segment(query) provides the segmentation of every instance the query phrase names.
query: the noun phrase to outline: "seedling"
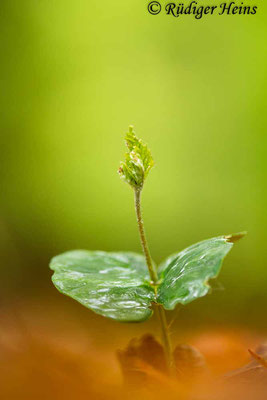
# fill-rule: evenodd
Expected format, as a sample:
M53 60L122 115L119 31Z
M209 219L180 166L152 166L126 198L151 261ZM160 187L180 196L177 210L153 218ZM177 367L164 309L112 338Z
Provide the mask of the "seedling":
M173 366L171 345L166 320L165 310L173 310L177 304L187 304L198 298L207 294L210 288L208 283L209 279L217 277L224 258L232 247L234 242L242 237L244 233L217 237L200 242L170 256L157 267L151 257L145 233L141 209L141 194L145 180L154 163L151 153L146 144L136 137L133 127L129 127L129 131L125 138L128 150L126 154L125 162L121 162L118 172L120 176L133 188L135 200L135 208L141 243L144 255L131 252L112 252L79 250L66 252L53 258L49 266L54 272L52 280L58 290L76 300L88 308L101 315L118 321L131 322L143 322L152 316L153 309L157 311L161 327L163 345L167 364L170 370Z

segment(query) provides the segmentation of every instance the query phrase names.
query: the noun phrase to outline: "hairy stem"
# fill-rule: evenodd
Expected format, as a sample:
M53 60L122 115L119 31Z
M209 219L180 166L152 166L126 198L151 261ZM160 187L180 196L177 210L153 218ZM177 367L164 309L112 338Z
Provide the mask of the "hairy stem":
M142 247L146 260L147 265L151 280L151 282L155 287L155 291L158 283L158 275L152 260L149 249L145 233L143 220L142 216L141 205L141 190L135 189L135 207L137 219L140 238ZM173 361L171 344L166 318L165 312L164 308L160 305L156 307L157 309L161 328L162 340L166 361L170 373L173 368Z
M157 284L158 278L157 272L153 264L148 245L144 229L144 225L142 217L141 206L141 190L136 189L135 192L135 207L138 225L141 243L142 247L146 260L147 265L152 283L155 285Z

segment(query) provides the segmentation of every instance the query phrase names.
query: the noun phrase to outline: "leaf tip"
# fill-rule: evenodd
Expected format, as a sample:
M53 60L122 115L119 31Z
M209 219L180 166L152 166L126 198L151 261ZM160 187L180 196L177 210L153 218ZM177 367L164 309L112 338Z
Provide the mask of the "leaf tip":
M234 243L244 237L247 233L246 231L242 231L244 232L239 232L237 233L224 236L224 238L225 238L227 242L232 243Z

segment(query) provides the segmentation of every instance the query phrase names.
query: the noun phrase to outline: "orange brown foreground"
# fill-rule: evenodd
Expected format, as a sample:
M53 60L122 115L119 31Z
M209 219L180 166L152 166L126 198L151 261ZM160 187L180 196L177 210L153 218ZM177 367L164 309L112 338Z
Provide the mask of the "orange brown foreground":
M117 350L117 356L114 352L100 351L79 341L78 336L68 341L55 341L53 331L42 333L24 326L19 319L11 324L4 321L0 329L0 400L41 400L130 399L159 399L163 398L185 400L267 400L267 346L263 344L257 348L248 351L250 342L246 344L244 339L231 332L208 332L189 337L190 345L178 344L174 350L176 373L171 379L166 373L166 368L161 345L150 333L131 340L124 349Z

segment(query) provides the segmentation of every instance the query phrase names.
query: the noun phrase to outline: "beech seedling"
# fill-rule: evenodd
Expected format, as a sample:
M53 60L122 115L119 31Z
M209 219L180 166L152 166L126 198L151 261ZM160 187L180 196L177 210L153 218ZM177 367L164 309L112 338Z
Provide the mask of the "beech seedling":
M172 363L171 345L164 310L172 310L179 304L187 304L198 298L206 295L210 288L208 283L211 278L217 278L224 258L231 249L234 242L242 237L243 233L221 236L202 241L170 256L157 267L151 257L145 233L141 210L141 193L146 179L154 163L150 150L144 142L136 137L133 127L130 126L125 138L127 149L125 161L121 163L118 171L121 178L131 186L134 192L136 213L143 255L131 252L113 252L78 250L66 252L53 258L49 266L54 272L52 280L57 289L62 293L71 297L98 314L118 321L131 322L141 322L151 317L153 309L157 310L162 330L162 337L167 362L170 367Z

